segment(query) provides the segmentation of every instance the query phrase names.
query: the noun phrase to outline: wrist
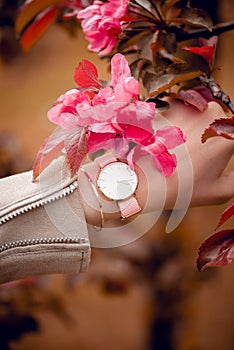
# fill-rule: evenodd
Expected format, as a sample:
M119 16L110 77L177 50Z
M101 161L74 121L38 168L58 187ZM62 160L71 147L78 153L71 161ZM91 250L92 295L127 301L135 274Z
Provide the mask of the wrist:
M80 195L87 223L91 225L100 227L103 225L103 221L107 221L111 220L120 219L121 215L116 201L108 200L103 197L97 188L97 178L99 171L99 165L95 162L82 165L83 171L79 170L78 177L80 191Z
M146 212L152 212L163 209L169 209L173 208L177 194L177 175L176 173L169 177L165 178L160 172L155 169L150 156L144 156L140 158L135 166L135 171L138 178L138 184L135 192L135 196L141 208ZM99 165L95 161L84 165L82 167L84 171L79 171L78 178L81 198L87 223L91 225L100 227L103 226L103 221L118 220L122 217L120 211L117 201L108 199L104 197L97 187L97 178L100 171Z

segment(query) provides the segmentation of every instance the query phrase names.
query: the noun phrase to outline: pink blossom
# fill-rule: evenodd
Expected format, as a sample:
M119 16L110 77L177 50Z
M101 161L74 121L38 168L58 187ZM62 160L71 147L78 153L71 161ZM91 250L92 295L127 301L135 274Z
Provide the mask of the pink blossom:
M80 125L79 120L79 111L86 110L91 107L91 102L88 94L80 91L77 89L72 89L61 95L58 99L55 105L48 111L47 115L49 120L54 123L59 125L66 129L70 129L76 125ZM86 120L85 123L90 122L90 120Z
M105 55L112 51L115 45L118 35L122 32L121 21L121 17L127 13L129 0L109 0L105 2L97 0L92 5L83 10L81 10L77 16L77 18L82 20L81 24L86 38L89 42L88 48L92 51L99 52L99 55Z
M153 120L155 115L155 103L148 103L140 101L135 101L129 104L124 108L120 109L117 114L116 120L124 135L124 137L130 140L131 139L138 143L146 143L149 138L151 138L154 132L152 125Z
M83 127L87 137L87 151L94 152L100 149L114 149L117 155L122 157L129 153L127 159L132 168L139 157L144 154L150 154L157 169L167 176L171 175L176 166L176 159L174 155L170 153L168 149L172 149L185 141L182 131L178 128L170 126L154 131L152 123L155 115L155 103L151 102L144 102L139 100L139 83L136 79L132 77L128 63L124 56L120 54L116 54L111 61L111 67L112 79L109 86L103 86L98 79L96 67L87 61L81 63L75 73L75 81L79 83L79 88L70 90L66 93L60 96L55 104L48 113L49 120L59 125L64 129L71 130L77 127ZM133 147L129 152L129 144L131 143ZM94 85L97 80L98 84Z
M166 126L162 128L157 130L155 133L155 137L163 143L168 149L172 149L181 144L185 142L185 136L181 129L177 127L173 126Z
M129 165L133 168L136 161L143 155L151 155L151 157L155 166L164 176L168 176L172 175L177 164L175 155L170 153L168 149L174 148L179 145L185 142L185 136L182 131L178 128L174 126L167 126L156 131L151 139L148 139L148 144L139 144L131 150L128 155L128 161Z
M130 102L132 98L138 98L140 90L139 83L135 78L131 76L131 72L127 61L123 55L118 53L114 55L111 61L111 69L112 79L110 85L113 88L116 101L123 101Z
M63 19L69 19L72 17L77 17L78 13L83 9L89 6L92 2L92 0L67 0L66 2L65 0L64 6L66 7L67 11L64 15L63 13Z

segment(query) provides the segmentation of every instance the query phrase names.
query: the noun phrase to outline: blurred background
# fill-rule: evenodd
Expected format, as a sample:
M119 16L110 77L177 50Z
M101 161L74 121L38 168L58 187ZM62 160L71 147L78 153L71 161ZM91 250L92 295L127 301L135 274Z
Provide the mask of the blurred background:
M196 268L195 262L199 246L214 230L219 216L226 205L190 209L180 226L171 235L165 235L164 230L167 219L166 212L149 233L137 241L122 248L92 250L92 261L88 272L82 275L66 276L44 276L19 283L11 283L0 286L0 349L27 350L57 349L76 350L120 350L234 350L234 284L233 263L226 267L209 269L199 273ZM54 24L27 54L23 54L15 37L13 26L16 10L21 1L0 1L0 177L6 176L31 169L34 158L43 141L55 127L47 120L46 113L60 94L74 86L73 77L74 67L85 57L97 66L100 78L108 80L109 75L106 63L98 58L96 54L87 51L87 43L78 27L75 35L71 36L64 27ZM234 39L234 31L223 34L220 38L216 65L222 69L215 71L215 78L234 101L233 85ZM211 1L203 0L202 4L217 21L221 22L233 20L234 4L233 0ZM234 223L231 219L223 228L230 228ZM199 8L201 1L194 1Z

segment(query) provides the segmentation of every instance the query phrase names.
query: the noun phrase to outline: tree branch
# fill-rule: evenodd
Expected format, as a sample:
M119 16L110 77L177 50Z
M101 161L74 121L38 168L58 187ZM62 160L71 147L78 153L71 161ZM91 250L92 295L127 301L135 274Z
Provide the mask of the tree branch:
M212 32L205 28L192 30L191 30L187 32L178 31L178 28L172 27L171 26L170 31L174 32L176 35L177 41L183 41L192 39L200 37L207 38L207 39L215 35L219 35L227 31L233 30L234 28L234 21L230 22L220 23L214 26L213 25Z
M203 85L207 86L210 90L212 94L213 97L219 100L228 107L232 114L234 114L234 106L232 103L230 98L222 89L216 82L213 77L209 76L205 75L200 76L199 79Z

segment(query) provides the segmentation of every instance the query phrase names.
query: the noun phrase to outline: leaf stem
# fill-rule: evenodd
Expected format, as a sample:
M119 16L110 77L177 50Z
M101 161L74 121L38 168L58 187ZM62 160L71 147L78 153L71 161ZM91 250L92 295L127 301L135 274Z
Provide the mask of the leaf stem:
M133 24L134 23L138 21L143 21L144 19L151 23L154 23L155 25L156 19L154 17L150 17L146 15L140 14L136 11L135 12L132 8L131 10L130 8L129 13L137 14L139 16L139 20L132 20Z
M157 14L161 22L165 25L165 23L164 19L163 19L161 14L160 11L159 11L157 6L154 2L154 0L149 0L149 1L151 4L153 8Z
M144 7L140 4L135 1L131 1L130 3L129 12L132 12L142 16L142 14L139 14L139 12L132 10L135 8L142 9L148 14L150 18L154 19L155 18L153 14L146 8Z

